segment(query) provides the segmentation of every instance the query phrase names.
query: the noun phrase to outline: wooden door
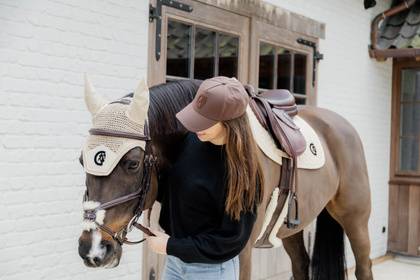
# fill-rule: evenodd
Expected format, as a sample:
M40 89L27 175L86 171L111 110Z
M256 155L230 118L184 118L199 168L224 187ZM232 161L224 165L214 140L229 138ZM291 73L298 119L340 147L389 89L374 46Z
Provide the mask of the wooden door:
M193 12L189 13L169 7L163 7L161 43L161 56L159 60L155 60L155 24L150 24L149 31L149 67L148 76L149 86L174 80L193 78L198 79L204 79L220 75L237 78L243 83L248 83L249 35L250 18L216 7L191 0L183 0L182 3L189 5L193 8ZM144 245L143 250L143 279L161 279L162 270L165 260L165 256L159 256L151 252ZM152 228L157 227L160 205L156 202L152 211ZM154 7L156 1L150 1Z
M420 62L413 60L394 60L393 75L392 122L391 156L390 177L389 208L389 230L388 249L392 252L405 254L413 256L420 256L420 141Z
M278 78L289 81L290 89L297 99L298 103L316 105L315 95L316 89L312 82L312 49L296 44L296 39L302 37L310 41L319 42L315 37L289 30L278 27L278 19L270 24L266 16L257 20L260 15L265 15L265 9L256 7L252 1L245 1L238 7L229 9L237 4L233 3L216 5L220 1L212 0L182 0L182 3L190 5L193 9L192 13L185 12L164 6L162 15L161 54L159 61L155 59L155 23L149 25L149 58L148 77L149 85L153 85L176 79L195 78L202 79L218 75L235 76L243 83L250 83L257 89L268 89L260 85L259 80L263 79L260 61L275 61L270 64L277 65L268 71L275 81L271 88L282 88ZM259 280L268 279L289 280L291 275L291 268L290 261L283 247L271 249L253 249L251 279ZM165 258L150 252L145 245L143 251L143 274L142 279L160 279ZM314 21L296 16L293 22L299 22L298 27L306 27L302 30L313 30ZM276 51L272 56L266 56L260 52L260 42L270 43ZM152 227L156 227L160 208L159 203L155 203L152 213ZM305 242L310 248L313 241L313 232L308 231L305 235ZM291 60L286 68L281 62L283 52ZM288 13L284 13L281 22L289 23ZM156 0L151 0L152 7L156 4Z

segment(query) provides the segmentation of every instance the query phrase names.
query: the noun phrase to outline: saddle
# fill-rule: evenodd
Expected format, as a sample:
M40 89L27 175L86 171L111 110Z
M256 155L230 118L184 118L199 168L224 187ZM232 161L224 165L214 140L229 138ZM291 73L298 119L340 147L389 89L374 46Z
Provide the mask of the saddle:
M256 95L252 87L248 85L245 87L251 98L250 102L250 106L257 118L264 128L270 132L278 147L278 148L283 150L291 157L297 157L305 151L306 143L303 135L300 130L293 121L292 117L298 114L297 107L294 96L287 90L282 89L274 90L269 90Z
M294 96L287 90L282 89L266 91L256 94L251 85L244 85L245 89L250 97L250 107L263 127L270 133L278 148L284 151L291 158L283 158L281 170L281 175L278 186L282 195L278 199L283 201L281 206L282 208L289 193L288 212L285 222L288 228L296 228L300 223L298 215L298 209L296 193L296 189L297 179L296 175L297 171L297 157L305 151L306 147L306 142L304 137L300 130L293 121L292 117L297 115L298 111Z

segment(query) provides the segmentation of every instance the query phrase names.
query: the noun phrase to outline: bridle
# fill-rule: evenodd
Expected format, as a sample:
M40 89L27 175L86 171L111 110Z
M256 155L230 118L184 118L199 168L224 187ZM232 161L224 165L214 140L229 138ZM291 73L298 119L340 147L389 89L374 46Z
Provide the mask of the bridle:
M93 209L85 209L83 217L86 221L93 222L100 229L112 237L117 242L121 245L124 244L138 244L144 241L146 239L144 238L138 241L129 241L126 236L132 229L134 227L149 235L156 236L142 225L137 222L142 214L146 196L150 188L153 169L157 170L157 158L153 152L148 124L149 123L145 122L144 129L144 135L140 134L114 131L105 129L90 129L89 132L92 135L108 136L125 138L145 141L145 153L143 163L143 170L140 184L138 189L134 192L101 204ZM139 200L134 215L130 221L118 231L114 231L108 227L99 223L96 220L98 210L106 210L116 206L138 198ZM86 189L83 200L84 202L89 200L87 191Z

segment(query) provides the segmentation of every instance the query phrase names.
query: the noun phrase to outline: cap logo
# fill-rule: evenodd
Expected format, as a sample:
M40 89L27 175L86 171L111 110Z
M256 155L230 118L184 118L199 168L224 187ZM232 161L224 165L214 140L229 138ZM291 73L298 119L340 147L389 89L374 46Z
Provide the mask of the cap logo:
M106 155L105 151L99 151L95 154L94 159L94 161L96 165L101 166L102 166L105 160L106 156Z
M207 100L207 96L203 95L200 95L197 100L197 106L199 109L204 106Z

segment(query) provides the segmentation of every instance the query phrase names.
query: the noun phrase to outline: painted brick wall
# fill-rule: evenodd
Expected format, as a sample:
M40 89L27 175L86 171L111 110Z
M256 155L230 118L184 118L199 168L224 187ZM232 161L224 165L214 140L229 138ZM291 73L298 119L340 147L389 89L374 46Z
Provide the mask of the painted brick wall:
M80 233L81 204L84 182L83 172L77 161L84 138L90 125L90 117L83 103L83 73L88 72L98 91L110 98L116 98L133 90L140 77L147 72L147 49L148 1L128 0L108 0L104 1L88 0L40 0L34 1L12 0L0 0L0 229L0 280L23 279L141 279L141 245L125 250L120 266L110 270L97 270L85 268L77 252L77 239Z
M368 53L371 20L379 13L390 7L390 1L378 1L377 7L364 11L362 0L345 0L341 1L329 0L308 1L302 0L289 1L285 0L266 0L268 2L289 10L317 20L326 24L326 39L320 41L320 49L325 58L319 64L318 106L328 108L341 114L353 124L362 138L366 155L372 193L372 213L370 221L370 234L372 246L372 258L384 255L387 249L387 232L382 234L382 227L388 225L388 186L390 143L392 65L391 61L379 63L369 58ZM354 263L350 256L349 265Z
M141 246L126 249L120 267L110 270L95 270L85 268L77 254L77 238L80 232L81 200L84 185L82 171L77 162L79 151L91 122L83 103L83 84L82 73L88 72L98 91L110 98L115 98L132 90L141 76L146 74L147 56L148 1L124 0L95 1L91 0L40 0L36 1L0 0L0 256L0 279L109 279L139 279L141 267ZM369 28L371 19L379 12L387 8L390 1L380 1L375 9L364 11L361 0L328 0L306 1L266 0L268 2L326 23L326 39L320 42L320 50L326 57L319 65L318 105L338 112L351 121L362 137L367 159L372 190L373 206L370 228L372 243L372 257L382 256L386 251L387 233L382 234L382 226L387 226L388 212L388 184L391 83L391 62L378 63L368 58Z

